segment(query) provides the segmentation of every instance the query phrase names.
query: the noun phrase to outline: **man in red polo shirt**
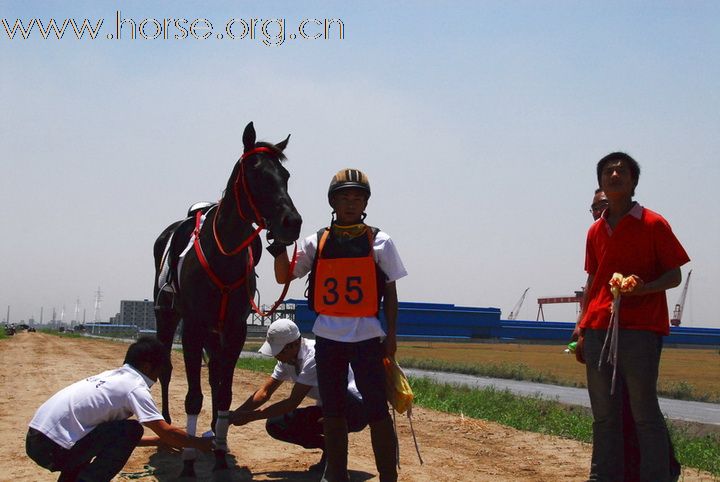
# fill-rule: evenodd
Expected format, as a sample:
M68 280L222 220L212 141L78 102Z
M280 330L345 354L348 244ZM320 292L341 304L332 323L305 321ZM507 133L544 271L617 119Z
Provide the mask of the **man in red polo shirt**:
M587 380L593 415L593 450L590 474L590 481L614 481L623 479L622 451L623 443L621 408L623 387L627 390L633 417L636 422L641 457L640 476L642 480L661 482L671 480L669 473L669 452L667 430L658 402L656 387L663 336L669 335L669 319L665 291L681 284L681 266L689 261L689 257L663 217L632 200L641 172L638 163L626 153L616 152L603 157L596 166L599 186L605 193L610 204L599 220L591 226L587 234L585 268L588 278L577 331L584 339L582 354L586 362ZM624 382L611 394L613 367L601 353L611 315L612 296L608 283L615 272L635 278L635 288L623 294L620 304L617 372Z

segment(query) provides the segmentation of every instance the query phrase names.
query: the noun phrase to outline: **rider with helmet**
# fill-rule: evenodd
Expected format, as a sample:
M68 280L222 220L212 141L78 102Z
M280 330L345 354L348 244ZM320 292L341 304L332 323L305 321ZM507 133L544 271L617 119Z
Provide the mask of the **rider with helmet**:
M323 423L327 461L323 481L347 481L347 454L346 389L348 382L348 366L352 366L358 388L366 406L376 464L382 482L397 480L396 457L396 438L387 405L383 357L396 355L396 322L398 309L396 281L407 274L394 243L388 234L364 223L366 209L371 192L367 176L358 169L342 169L332 178L328 191L328 201L333 210L332 224L305 238L298 247L297 261L292 274L288 273L290 264L285 245L276 241L267 248L275 258L275 275L279 284L309 274L309 305L317 314L313 329L316 339L315 355L320 396L323 404ZM386 334L379 320L380 301L388 328Z

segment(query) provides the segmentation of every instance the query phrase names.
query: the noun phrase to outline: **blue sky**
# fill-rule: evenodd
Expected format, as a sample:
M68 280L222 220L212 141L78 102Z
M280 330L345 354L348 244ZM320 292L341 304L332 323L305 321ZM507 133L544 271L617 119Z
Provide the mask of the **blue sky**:
M410 275L398 283L400 300L500 307L505 317L527 287L531 287L519 318L535 320L538 296L569 295L584 284L584 240L591 218L588 209L596 185L595 162L610 151L627 150L643 168L636 200L666 217L693 260L682 271L694 270L684 317L685 325L720 327L720 228L710 196L720 182L720 28L720 5L715 2L361 2L140 2L0 2L0 17L8 21L104 19L100 38L75 40L70 30L63 39L10 38L0 27L0 93L5 113L0 120L1 153L0 210L4 235L0 239L0 309L11 304L11 319L37 318L43 305L46 321L53 307L71 315L77 299L92 314L94 292L100 286L104 294L102 317L114 316L120 300L152 297L152 244L158 233L197 200L217 200L242 149L242 128L252 119L260 138L276 142L292 133L288 150L291 193L304 219L303 233L309 234L330 220L325 193L332 173L352 165L368 173L373 189L367 221L386 230L396 240ZM281 45L265 46L260 39L217 40L216 35L230 18L285 19L286 36L304 19L341 19L345 39L286 40ZM211 39L110 39L118 9L124 19L209 19L215 27ZM267 256L260 268L262 303L279 294ZM576 315L573 305L546 306L545 318L571 322ZM289 296L301 297L305 285L296 282ZM667 293L671 307L680 295L679 288Z

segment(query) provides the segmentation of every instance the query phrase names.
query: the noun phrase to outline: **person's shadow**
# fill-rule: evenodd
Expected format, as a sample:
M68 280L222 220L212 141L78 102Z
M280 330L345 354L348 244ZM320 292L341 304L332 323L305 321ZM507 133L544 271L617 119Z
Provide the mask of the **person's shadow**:
M314 472L304 471L300 472L296 471L268 471L266 472L256 472L255 475L264 475L266 480L279 481L310 482L316 482L321 479L322 475L320 472ZM349 470L350 480L352 482L363 482L372 479L373 475L363 471Z
M245 482L255 480L253 475L263 475L267 480L280 481L309 482L316 482L321 478L322 474L318 472L300 471L270 471L253 473L245 466L239 466L236 457L232 454L226 454L229 469L215 472L212 470L216 459L212 453L199 453L195 463L195 471L196 477L180 477L183 466L182 455L178 452L160 450L152 454L149 459L149 464L152 468L152 475L160 482L206 482ZM355 482L363 482L373 478L373 475L362 471L350 470L350 481ZM130 479L134 477L126 477Z

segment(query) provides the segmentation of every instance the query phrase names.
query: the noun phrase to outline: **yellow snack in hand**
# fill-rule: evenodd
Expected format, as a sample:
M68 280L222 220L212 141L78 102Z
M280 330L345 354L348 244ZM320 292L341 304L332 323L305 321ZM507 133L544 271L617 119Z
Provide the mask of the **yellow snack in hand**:
M621 293L627 293L633 291L633 289L637 286L637 282L634 276L629 276L625 278L624 278L621 284L621 285L620 289Z
M625 277L620 273L614 273L609 282L611 292L616 299L620 294L623 281Z
M637 285L637 281L635 277L631 276L625 277L620 273L614 273L609 282L610 288L614 298L617 298L620 294L632 292Z

